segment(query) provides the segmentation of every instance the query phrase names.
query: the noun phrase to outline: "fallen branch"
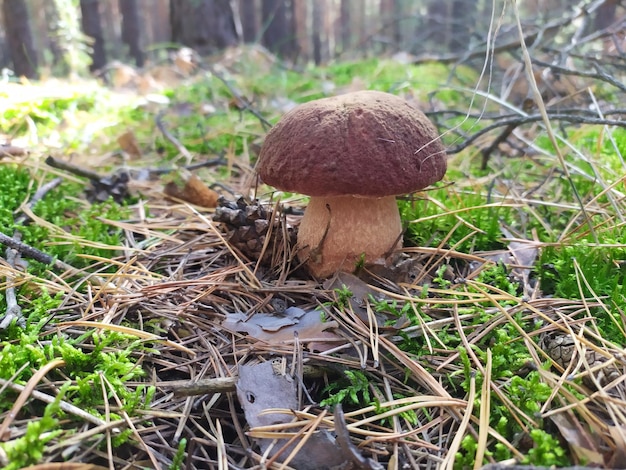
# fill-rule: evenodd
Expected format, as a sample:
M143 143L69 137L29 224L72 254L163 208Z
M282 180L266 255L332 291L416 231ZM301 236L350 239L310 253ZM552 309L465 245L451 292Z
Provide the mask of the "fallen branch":
M493 130L501 127L514 126L514 128L527 123L542 122L544 118L539 114L533 114L506 119L502 119L489 125L468 137L459 145L448 149L446 153L451 154L457 153L468 147L479 138ZM570 114L556 113L552 114L548 113L548 117L553 121L562 121L577 124L605 125L610 126L626 127L626 121L618 119L609 119L595 118L587 116Z
M0 244L4 245L17 251L24 256L47 265L51 265L58 270L66 272L74 276L78 276L82 271L39 250L18 240L10 237L1 232L0 233ZM102 278L95 275L91 277L97 285L104 286L109 285L109 282Z
M0 322L0 330L5 330L15 321L18 326L23 327L25 326L25 320L22 314L21 308L17 302L17 297L15 291L15 277L11 275L7 275L7 286L5 290L5 297L7 308L3 318ZM6 253L6 260L10 267L16 269L20 259L19 252L12 248L7 248Z
M258 119L261 123L265 130L267 130L272 127L272 124L260 114L260 112L253 108L246 98L244 98L242 94L237 91L222 74L218 72L211 66L207 66L206 69L210 73L223 83L237 102L237 106L242 110L248 111Z
M25 320L22 314L21 308L17 302L17 296L15 292L15 277L9 274L7 277L7 287L5 290L5 294L7 309L0 323L0 330L6 329L15 321L18 326L25 327ZM48 192L55 188L62 182L62 178L56 178L41 186L36 192L26 206L29 210L38 202L43 199ZM15 270L21 262L20 252L14 248L7 247L5 258L9 266ZM30 222L30 217L23 211L14 220L15 225L22 225ZM21 242L21 233L17 230L13 234L13 239L18 242Z
M69 414L76 416L97 426L108 426L110 424L71 404L62 400L61 399L58 403L61 410ZM45 403L54 403L56 399L55 397L36 390L29 390L29 396ZM4 379L0 379L0 384L4 390L4 388L9 388L19 393L24 392L28 385L20 385Z
M163 135L165 139L175 146L178 152L185 157L188 163L189 163L193 160L193 156L179 140L173 135L169 131L164 124L163 119L165 113L164 109L157 114L155 118L156 127Z
M231 377L226 377L203 379L194 381L186 380L159 382L156 385L172 391L175 396L195 396L209 394L235 392L238 378L236 375ZM303 377L307 379L323 377L328 371L323 368L309 365L303 365Z

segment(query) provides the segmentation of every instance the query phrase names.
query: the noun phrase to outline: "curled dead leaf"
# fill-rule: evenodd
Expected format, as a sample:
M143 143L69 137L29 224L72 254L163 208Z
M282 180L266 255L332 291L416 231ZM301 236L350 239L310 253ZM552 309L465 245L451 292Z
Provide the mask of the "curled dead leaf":
M217 206L218 193L208 187L194 174L190 174L183 183L183 187L181 189L177 183L172 181L165 185L164 192L167 196L185 201L201 207L213 208Z

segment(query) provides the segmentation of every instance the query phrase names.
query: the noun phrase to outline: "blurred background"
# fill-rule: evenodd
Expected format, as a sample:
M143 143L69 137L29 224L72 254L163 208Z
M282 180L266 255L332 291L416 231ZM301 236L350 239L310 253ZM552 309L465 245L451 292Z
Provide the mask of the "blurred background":
M40 74L57 76L101 70L114 60L141 67L165 60L169 50L184 45L204 55L242 43L259 43L283 60L300 65L402 53L422 59L471 64L479 67L484 63L486 46L490 39L496 48L506 48L511 41L519 43L511 11L503 0L45 0L3 0L0 22L4 27L0 34L0 68L17 76L36 77ZM544 47L556 49L574 40L578 45L594 38L595 52L620 49L623 44L625 9L622 0L603 0L576 2L569 0L526 0L518 2L525 29L534 34Z

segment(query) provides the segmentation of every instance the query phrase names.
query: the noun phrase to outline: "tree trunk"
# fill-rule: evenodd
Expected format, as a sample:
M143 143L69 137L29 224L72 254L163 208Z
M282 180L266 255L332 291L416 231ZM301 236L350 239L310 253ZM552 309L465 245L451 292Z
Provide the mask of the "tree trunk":
M396 50L399 48L401 40L400 27L401 18L397 14L399 10L399 4L398 0L380 0L380 18L382 25L383 41L383 50L391 49Z
M292 26L296 43L296 55L305 61L310 60L310 38L307 25L307 19L308 15L307 8L308 2L301 0L292 0L292 18L293 26Z
M42 3L43 8L46 20L46 24L50 50L52 54L52 64L54 73L64 76L69 72L69 67L66 56L64 47L62 43L63 41L62 32L60 27L61 21L58 8L58 0L50 0Z
M291 44L293 40L287 20L287 6L285 0L262 0L263 44L271 51L278 54L283 57L289 56L293 49Z
M460 52L468 50L471 37L471 33L470 28L474 26L476 20L475 15L476 9L471 7L474 0L453 0L451 10L448 19L448 26L451 32L449 46L450 51L455 52Z
M258 8L256 0L239 0L239 13L242 25L243 39L245 43L253 43L257 41L259 32L258 17Z
M325 0L313 0L312 19L312 33L313 55L313 59L316 65L320 65L323 61L322 44L322 38L321 36L323 32L325 9Z
M82 17L82 29L85 34L93 39L92 50L91 54L92 62L90 66L91 71L102 69L106 64L106 55L104 45L104 38L103 34L98 0L80 0L80 5Z
M427 11L427 17L423 19L428 32L428 37L426 39L434 44L437 49L437 52L442 52L446 50L450 40L449 33L449 26L448 22L450 17L449 12L449 1L435 0L430 0Z
M138 67L143 67L144 63L144 54L140 44L141 32L137 0L119 0L119 8L122 15L121 36L124 43L128 45L130 54Z
M229 0L170 0L170 21L172 33L172 40L194 49L201 54L213 52L217 49L235 45L239 42L235 26L232 8Z
M342 53L350 49L351 45L351 0L341 0L340 5L339 30L339 34Z
M28 10L24 0L4 0L2 7L6 36L15 74L19 76L24 76L28 78L37 78L37 57L33 45L33 40L32 33L30 28Z

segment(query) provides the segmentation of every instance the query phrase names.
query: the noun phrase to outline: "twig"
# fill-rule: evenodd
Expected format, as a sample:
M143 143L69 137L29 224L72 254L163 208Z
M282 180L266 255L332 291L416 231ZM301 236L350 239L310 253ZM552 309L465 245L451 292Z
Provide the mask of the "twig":
M595 79L598 80L603 81L612 85L622 91L626 93L626 85L608 74L602 70L598 62L594 60L590 61L596 70L596 73L592 72L574 70L569 68L560 66L555 64L551 64L534 58L532 60L533 64L539 65L550 69L554 72L565 75L576 76Z
M15 291L14 276L7 274L7 286L5 290L5 296L7 307L6 312L0 323L0 330L4 330L8 328L15 319L17 326L24 327L25 325L25 320L22 314L22 310L17 302L17 298ZM19 251L9 247L6 251L6 260L9 265L10 266L15 269L20 260Z
M51 156L48 156L45 161L46 164L54 168L62 170L75 175L87 178L91 180L99 181L103 177L95 172L79 166L55 158Z
M594 225L588 213L585 205L572 179L564 157L552 128L552 122L547 113L546 108L534 75L531 72L528 76L528 83L538 107L542 121L547 131L548 136L561 166L565 177L570 184L573 193L579 204L581 213L587 223L590 232L595 242L599 244ZM524 62L528 70L532 70L532 60L523 37L523 31L519 14L517 3L513 2L513 7L520 38Z
M66 413L74 415L97 426L107 426L106 422L67 402L61 400L59 403L59 408ZM36 390L31 390L30 396L45 403L53 403L56 399L55 397ZM14 383L10 381L0 378L0 384L4 388L9 388L17 392L23 392L27 386Z
M543 116L539 114L523 115L515 118L505 119L495 122L466 138L464 142L458 146L447 149L447 153L452 154L457 153L466 148L483 135L497 128L513 125L517 127L524 124L534 122L540 122L544 120ZM556 113L552 114L548 113L548 118L553 121L563 121L578 124L588 124L626 127L626 121L622 120L605 119L569 114Z
M0 330L6 329L15 319L17 325L21 327L25 327L25 320L22 314L21 308L17 302L17 297L15 291L14 276L7 274L7 286L5 293L7 308L6 312L0 323ZM44 198L47 193L58 186L62 182L62 178L56 178L41 186L36 192L28 203L26 207L31 208L39 201ZM5 259L11 268L16 269L21 260L20 252L14 248L7 247ZM30 222L30 218L25 211L16 217L14 221L16 225L21 225ZM16 242L21 242L21 234L17 229L14 233L13 238Z
M162 109L155 118L155 122L157 127L164 137L167 140L175 146L179 153L185 157L188 163L189 163L193 160L193 156L179 140L169 132L164 123L163 118L166 112Z
M261 123L265 130L267 130L272 127L272 124L266 119L255 109L251 105L229 82L221 73L217 72L214 68L209 65L205 68L219 80L225 85L232 95L237 101L238 106L254 115Z
M27 257L48 265L54 264L58 262L51 256L35 248L20 241L10 237L0 232L0 244L4 245L15 250L16 250Z
M482 156L481 169L484 170L487 168L487 164L490 156L493 151L510 136L513 131L516 127L516 124L509 124L497 138L492 142L490 146L482 151Z
M182 167L188 171L192 171L200 168L212 166L217 165L221 165L227 163L227 162L223 155L220 155L219 157L207 160L193 164ZM168 174L172 172L177 170L179 168L159 168L155 169L148 169L147 172L151 175L155 175L155 176Z
M208 394L233 392L236 391L236 386L238 378L236 375L231 377L222 377L196 380L192 382L188 380L182 380L159 382L155 385L172 391L175 396L194 396ZM325 368L309 365L304 365L302 370L303 378L309 379L322 377L328 372Z
M76 276L80 274L80 270L41 251L16 239L10 237L1 232L0 233L0 244L1 244L18 251L22 255L35 260L44 264L51 265L61 271L65 271L72 275ZM102 286L109 285L109 282L98 276L92 276L91 279L93 279L95 283Z
M57 187L62 183L63 179L59 177L54 179L43 185L37 190L26 205L27 209L32 209L34 205L44 198L48 193ZM20 215L15 218L15 223L20 225L25 224L30 222L30 218L23 210Z

